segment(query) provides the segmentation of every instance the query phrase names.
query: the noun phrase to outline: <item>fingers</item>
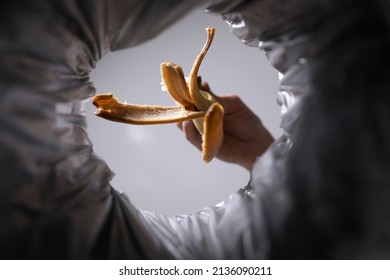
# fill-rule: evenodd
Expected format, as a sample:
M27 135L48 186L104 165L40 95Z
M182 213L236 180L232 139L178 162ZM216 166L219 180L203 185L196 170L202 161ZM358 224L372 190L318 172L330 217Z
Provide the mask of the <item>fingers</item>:
M201 144L202 146L202 137L194 125L192 121L186 121L177 124L178 128L182 130L183 131L185 136L188 141L200 150L202 149Z
M206 82L202 82L201 85L201 89L206 91L212 94L213 96L214 94L211 90L209 84Z
M206 82L202 82L201 86L203 90L207 91L208 92L215 97L220 104L224 107L225 113L229 114L231 112L235 112L244 109L246 106L240 98L240 97L234 94L227 95L223 96L219 96L213 93L208 83Z

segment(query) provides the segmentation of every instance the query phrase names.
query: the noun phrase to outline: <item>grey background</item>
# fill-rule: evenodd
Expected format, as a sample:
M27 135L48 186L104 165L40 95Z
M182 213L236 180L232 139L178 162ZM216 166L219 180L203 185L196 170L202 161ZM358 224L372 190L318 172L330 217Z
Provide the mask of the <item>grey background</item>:
M213 25L217 29L213 43L200 69L200 74L204 80L208 81L213 91L219 95L234 93L239 95L244 101L261 119L275 137L280 136L279 121L280 108L276 104L276 95L278 83L277 72L269 65L264 54L257 49L248 47L231 34L226 23L222 19L197 10L154 39L138 47L106 55L98 64L91 76L98 93L112 92L122 101L141 104L174 105L173 101L166 92L160 90L160 62L170 61L181 65L187 76L195 59L201 49L206 39L205 27ZM93 115L95 109L89 99L86 105L89 134L94 146L95 153L104 159L115 174L111 183L117 189L126 193L138 208L170 215L195 213L206 206L214 205L227 198L229 194L246 185L249 179L249 172L237 165L225 163L216 159L208 164L203 163L200 152L185 140L184 136L175 124L137 126L107 121Z

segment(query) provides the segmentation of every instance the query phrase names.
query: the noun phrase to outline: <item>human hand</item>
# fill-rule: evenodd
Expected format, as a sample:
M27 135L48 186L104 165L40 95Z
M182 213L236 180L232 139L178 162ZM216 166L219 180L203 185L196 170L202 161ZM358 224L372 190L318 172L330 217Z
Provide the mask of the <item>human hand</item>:
M203 89L214 95L218 101L224 108L225 113L224 118L224 138L223 143L216 157L224 161L238 164L251 171L255 159L259 156L271 145L274 139L267 129L263 125L261 121L242 101L237 95L215 96L211 91L207 83L202 84ZM201 135L195 127L192 121L186 121L178 124L178 127L183 131L187 140L201 151L202 140Z

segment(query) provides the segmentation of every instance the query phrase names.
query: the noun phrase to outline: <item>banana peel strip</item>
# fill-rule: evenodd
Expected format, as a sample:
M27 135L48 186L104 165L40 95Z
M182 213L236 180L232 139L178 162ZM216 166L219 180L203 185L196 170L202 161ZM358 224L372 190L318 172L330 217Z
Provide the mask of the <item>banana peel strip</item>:
M107 119L107 120L137 125L158 124L173 123L205 117L205 112L199 111L191 111L183 110L181 106L169 106L147 105L130 104L121 102L111 93L96 95L93 100L93 104L98 108L94 115Z

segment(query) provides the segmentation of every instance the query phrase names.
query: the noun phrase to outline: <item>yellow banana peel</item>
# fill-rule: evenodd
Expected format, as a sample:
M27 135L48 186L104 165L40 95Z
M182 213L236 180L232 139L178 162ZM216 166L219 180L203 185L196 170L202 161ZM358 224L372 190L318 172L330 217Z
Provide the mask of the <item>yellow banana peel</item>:
M139 125L173 123L188 120L192 120L202 136L202 152L204 161L209 162L215 157L219 150L223 141L223 122L224 110L222 106L212 94L199 88L198 77L198 73L201 63L207 52L212 42L216 28L206 27L207 35L207 40L200 53L196 58L187 81L185 77L182 69L179 65L169 62L161 63L162 89L167 91L173 100L176 101L176 106L141 105L135 104L122 103L110 93L96 95L93 99L93 104L98 108L94 115L113 121Z

